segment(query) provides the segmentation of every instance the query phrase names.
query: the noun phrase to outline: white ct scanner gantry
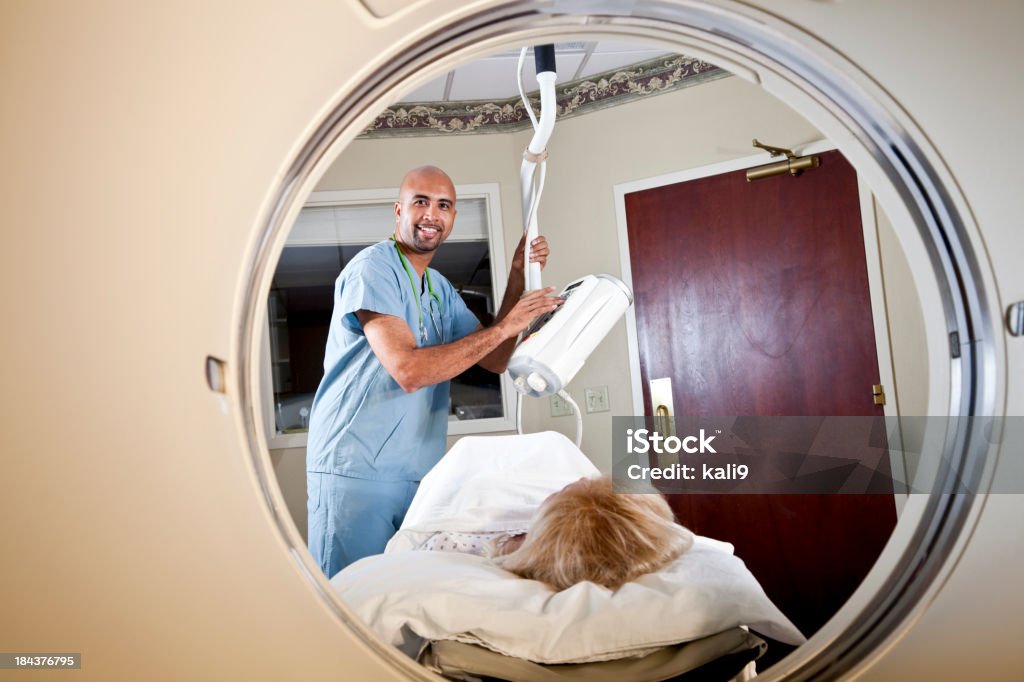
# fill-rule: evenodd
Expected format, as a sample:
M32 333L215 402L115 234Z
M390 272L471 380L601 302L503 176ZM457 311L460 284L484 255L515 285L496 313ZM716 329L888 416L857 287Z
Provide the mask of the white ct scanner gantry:
M0 6L0 135L4 172L0 201L3 218L3 468L0 477L0 653L81 653L80 670L0 670L0 680L377 680L436 679L373 637L336 599L306 552L273 477L257 392L260 313L288 229L325 166L400 93L484 52L549 42L596 39L645 41L722 66L779 97L824 133L855 166L885 208L922 284L929 369L950 376L943 414L987 416L1024 415L1024 348L1018 303L1024 300L1024 193L1018 188L1024 96L1016 70L1024 61L1024 5L1018 2L683 0L420 1L388 0L269 3L5 0ZM772 679L1019 680L1023 675L1024 498L1017 489L991 493L993 483L1019 474L1022 436L1011 418L1001 439L961 424L941 444L958 477L979 492L956 495L940 481L935 493L911 496L881 558L850 601L811 641L761 676Z

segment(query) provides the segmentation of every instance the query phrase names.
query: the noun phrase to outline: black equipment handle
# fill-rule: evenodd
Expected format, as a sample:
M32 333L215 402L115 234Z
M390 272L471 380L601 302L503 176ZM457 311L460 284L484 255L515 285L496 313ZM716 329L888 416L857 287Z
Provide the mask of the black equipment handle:
M534 46L534 52L536 73L549 72L556 72L555 59L555 52L553 44Z

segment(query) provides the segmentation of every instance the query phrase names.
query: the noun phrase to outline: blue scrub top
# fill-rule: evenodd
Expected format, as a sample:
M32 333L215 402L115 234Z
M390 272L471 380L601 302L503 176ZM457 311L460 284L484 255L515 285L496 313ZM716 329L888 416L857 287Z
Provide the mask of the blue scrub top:
M388 240L363 249L346 265L336 281L334 307L324 359L324 376L312 402L307 450L307 470L371 480L396 481L420 481L445 453L449 408L449 381L406 393L385 370L371 348L354 312L367 310L404 319L420 347L443 343L437 331L440 327L446 344L473 332L480 324L449 281L436 270L430 269L430 282L442 301L440 313L431 296L424 285L418 298L414 293L393 241ZM421 338L419 307L428 339Z

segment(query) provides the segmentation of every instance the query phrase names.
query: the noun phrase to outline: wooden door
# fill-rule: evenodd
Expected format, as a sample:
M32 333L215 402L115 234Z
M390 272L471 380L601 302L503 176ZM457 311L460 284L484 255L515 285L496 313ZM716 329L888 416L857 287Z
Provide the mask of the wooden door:
M672 377L675 414L699 416L768 415L883 415L882 407L873 404L871 385L879 382L856 174L838 151L821 155L821 167L795 178L784 175L748 184L744 170L632 193L625 197L645 409L651 415L650 379ZM847 600L873 564L895 525L895 502L892 495L721 495L669 495L679 521L698 533L731 542L773 600L809 637Z

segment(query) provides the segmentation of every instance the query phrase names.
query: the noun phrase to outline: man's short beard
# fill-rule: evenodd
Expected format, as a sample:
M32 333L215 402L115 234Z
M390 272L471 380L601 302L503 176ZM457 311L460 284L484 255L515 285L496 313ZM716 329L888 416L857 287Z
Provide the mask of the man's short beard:
M413 246L419 251L424 252L431 252L437 249L443 242L443 230L438 227L436 239L432 241L424 241L420 233L420 228L413 224L412 235Z
M413 245L417 251L426 252L430 252L435 250L443 243L439 240L432 243L426 243L422 242L418 234L414 234L413 239Z

